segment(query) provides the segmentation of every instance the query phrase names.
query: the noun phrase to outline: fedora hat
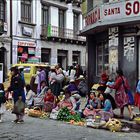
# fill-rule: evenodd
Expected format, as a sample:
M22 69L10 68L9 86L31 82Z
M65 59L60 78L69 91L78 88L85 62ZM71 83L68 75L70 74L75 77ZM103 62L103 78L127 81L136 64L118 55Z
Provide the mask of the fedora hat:
M78 78L78 80L81 80L85 79L83 75L80 75Z
M73 79L71 79L70 82L75 82L75 80Z

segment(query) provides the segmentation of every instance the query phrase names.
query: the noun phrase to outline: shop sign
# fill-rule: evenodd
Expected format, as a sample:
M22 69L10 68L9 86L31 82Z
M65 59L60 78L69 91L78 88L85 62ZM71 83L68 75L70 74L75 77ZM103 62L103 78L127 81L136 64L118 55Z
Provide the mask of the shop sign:
M111 24L111 22L114 23L114 20L118 20L116 19L123 20L121 19L129 21L129 18L131 22L133 17L135 18L136 16L140 16L140 0L130 0L132 1L121 2L111 3L102 5L93 9L91 12L89 12L85 18L86 26L94 24L98 21L100 20L100 22L109 21Z
M22 30L22 34L27 36L31 37L33 32L33 29L28 27L23 27Z
M19 41L18 44L18 46L24 46L31 47L35 47L36 46L35 42L31 42Z
M35 49L33 48L28 48L28 54L35 54Z
M86 26L93 24L100 20L101 16L100 14L101 12L101 8L99 7L95 8L94 7L93 11L90 12L85 18L85 22Z

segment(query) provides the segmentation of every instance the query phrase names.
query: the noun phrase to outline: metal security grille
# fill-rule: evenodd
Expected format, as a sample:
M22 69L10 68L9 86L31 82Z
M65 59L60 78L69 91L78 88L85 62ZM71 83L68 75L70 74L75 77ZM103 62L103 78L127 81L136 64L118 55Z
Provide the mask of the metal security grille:
M49 7L47 6L42 5L42 25L48 25L49 23Z
M0 19L4 21L5 21L5 4L4 0L0 0Z
M31 2L33 1L29 0L21 0L21 19L22 21L31 23Z

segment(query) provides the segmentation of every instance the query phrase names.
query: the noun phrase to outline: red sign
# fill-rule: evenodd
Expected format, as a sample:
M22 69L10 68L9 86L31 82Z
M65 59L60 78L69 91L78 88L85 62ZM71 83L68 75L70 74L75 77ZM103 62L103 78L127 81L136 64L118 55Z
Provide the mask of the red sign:
M94 8L93 10L89 12L85 18L85 26L91 25L97 23L97 21L100 21L100 23L107 22L110 24L113 23L114 25L115 21L117 24L117 20L119 20L123 19L123 22L127 21L138 20L138 18L136 19L135 17L139 17L140 19L140 0L132 0L128 1L125 1L113 3L109 3L102 5L99 6Z
M85 17L85 20L86 26L92 24L96 23L99 19L100 21L100 8L96 8L98 9L95 9L89 14Z
M19 41L18 44L18 46L22 46L35 47L37 45L33 42L29 42Z
M120 14L120 7L115 7L113 8L108 8L104 10L104 16L113 15Z
M135 1L133 2L127 2L126 5L126 15L128 15L128 16L132 14L135 14L136 15L140 13L140 1Z

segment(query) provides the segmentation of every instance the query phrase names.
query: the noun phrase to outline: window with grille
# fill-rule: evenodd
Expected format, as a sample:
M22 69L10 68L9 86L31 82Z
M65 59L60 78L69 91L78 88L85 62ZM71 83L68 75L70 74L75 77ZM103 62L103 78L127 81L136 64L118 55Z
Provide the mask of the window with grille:
M65 11L61 9L59 9L59 36L62 37L64 36L64 32L65 22Z
M79 29L79 14L78 13L74 13L73 16L73 23L74 33L76 33Z
M42 25L48 25L49 23L49 7L47 6L42 5Z
M5 4L4 0L0 0L0 20L6 21L5 20Z
M98 76L101 75L104 71L108 71L109 69L109 52L108 43L106 42L102 42L104 43L99 43L97 46L97 60L96 58L97 62L97 74Z
M59 9L59 26L60 28L64 28L65 22L65 11L61 9Z
M31 14L32 9L31 11L31 6L32 0L21 0L21 19L22 21L31 23L31 16L32 12Z

